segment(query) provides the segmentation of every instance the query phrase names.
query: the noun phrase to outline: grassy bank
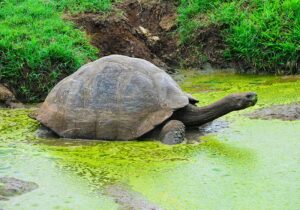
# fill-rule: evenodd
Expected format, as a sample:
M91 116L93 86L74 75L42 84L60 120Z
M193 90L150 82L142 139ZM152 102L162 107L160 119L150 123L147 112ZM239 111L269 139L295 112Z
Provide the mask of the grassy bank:
M122 2L122 0L10 0L1 0L0 5L0 83L4 83L15 90L18 99L29 102L39 101L43 99L54 85L61 79L75 71L82 65L90 60L96 59L99 51L90 44L89 36L75 27L73 23L62 18L65 13L72 13L95 12L100 13L110 11L113 3ZM210 40L199 40L199 33L211 28L215 28L210 32L221 34L222 44L212 47L209 52L217 60L222 55L221 63L238 63L257 73L261 72L287 74L300 73L300 0L276 0L272 1L256 0L231 0L227 1L215 0L177 0L179 4L178 13L178 21L181 46L187 47L187 52L202 63L210 60L205 58L206 54L202 44L206 47L212 45ZM218 52L218 46L226 46ZM211 33L207 33L205 37L210 37ZM218 42L219 38L215 42L212 38L213 43ZM190 59L185 59L189 64Z
M54 0L50 1L36 0L8 0L6 1L1 1L0 12L0 82L5 83L14 88L17 94L18 98L27 101L36 101L42 99L48 92L59 80L73 72L89 60L96 58L97 50L89 44L89 40L85 33L75 28L71 22L62 19L63 12L66 11L74 13L85 11L106 11L110 9L111 5L110 0L83 0L79 1L73 0Z
M288 74L295 73L299 73L300 63L300 0L276 0L272 1L258 0L232 0L228 1L214 0L209 1L205 0L181 0L181 4L179 8L179 15L180 35L182 43L188 45L194 42L197 37L197 33L199 30L213 26L221 26L222 30L220 31L227 47L224 52L224 57L229 61L238 61L250 66L252 70L257 72L280 73Z

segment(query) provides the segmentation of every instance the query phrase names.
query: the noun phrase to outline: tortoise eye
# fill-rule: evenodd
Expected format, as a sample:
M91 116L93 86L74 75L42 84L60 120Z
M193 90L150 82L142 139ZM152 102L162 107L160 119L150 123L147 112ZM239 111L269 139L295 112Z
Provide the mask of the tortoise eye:
M254 93L248 93L247 95L246 93L246 98L249 99L253 98L256 94Z

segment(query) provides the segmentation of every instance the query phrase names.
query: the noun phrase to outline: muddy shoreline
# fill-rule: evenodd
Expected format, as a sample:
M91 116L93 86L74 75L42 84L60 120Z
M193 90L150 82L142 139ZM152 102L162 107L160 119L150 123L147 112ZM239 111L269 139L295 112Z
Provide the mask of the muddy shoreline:
M300 120L300 103L298 102L299 103L295 103L283 105L276 105L264 108L259 109L247 115L251 118L254 119L260 119L269 120L276 119L280 120L289 121Z

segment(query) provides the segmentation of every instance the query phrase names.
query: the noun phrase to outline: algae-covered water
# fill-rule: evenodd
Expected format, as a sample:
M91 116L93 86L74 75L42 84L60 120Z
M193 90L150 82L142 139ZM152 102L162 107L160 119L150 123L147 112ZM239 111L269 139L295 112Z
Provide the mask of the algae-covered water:
M39 124L26 116L34 109L22 109L14 110L4 109L0 110L0 177L9 176L37 183L39 188L31 192L11 198L7 201L0 201L0 209L79 209L83 210L112 209L126 209L126 202L115 202L117 198L108 193L106 189L115 185L123 186L129 191L136 192L146 200L163 209L298 209L300 205L300 121L263 120L249 119L246 114L258 108L270 106L276 104L287 104L300 101L300 77L244 76L228 73L199 74L184 71L185 79L182 84L183 89L199 99L201 106L210 103L232 92L255 91L259 94L259 102L255 107L242 111L232 113L222 118L228 125L217 132L201 136L201 144L184 144L173 146L166 146L154 141L132 142L109 142L50 139L40 139L35 137L34 133Z

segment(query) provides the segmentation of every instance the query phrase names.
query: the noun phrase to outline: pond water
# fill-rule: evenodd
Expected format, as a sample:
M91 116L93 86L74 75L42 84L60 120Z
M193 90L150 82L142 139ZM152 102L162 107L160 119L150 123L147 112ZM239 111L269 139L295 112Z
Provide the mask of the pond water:
M161 209L297 209L300 205L300 121L262 120L248 118L247 115L256 109L277 104L287 104L300 101L300 77L250 76L237 75L230 73L196 74L185 70L185 78L182 84L182 88L200 100L200 105L208 104L230 93L252 90L258 92L259 100L257 106L239 112L235 112L221 118L219 122L227 122L225 127L214 133L210 133L200 137L200 143L169 146L152 141L136 142L109 142L50 139L37 139L34 134L39 124L27 116L33 109L0 110L0 177L7 176L37 183L39 188L25 194L11 198L6 201L0 201L0 209L6 210L13 209L57 209L61 210L72 209L90 210L105 209L124 209L135 206L134 202L130 203L135 198L122 199L122 193L133 192L132 197L136 195L142 198L146 209L146 202L150 203ZM112 195L108 189L112 186L121 186L121 195ZM136 209L141 209L137 204Z

